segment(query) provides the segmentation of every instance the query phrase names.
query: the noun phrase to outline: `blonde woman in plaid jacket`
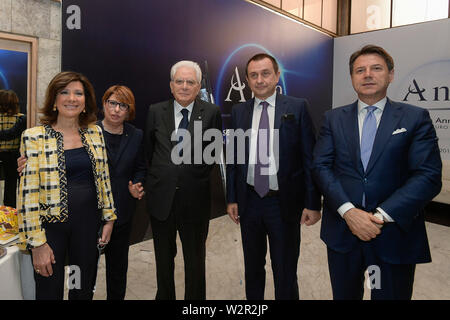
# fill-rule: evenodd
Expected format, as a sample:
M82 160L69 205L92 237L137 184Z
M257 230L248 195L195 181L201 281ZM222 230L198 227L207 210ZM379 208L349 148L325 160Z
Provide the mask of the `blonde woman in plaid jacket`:
M69 289L69 299L92 299L98 258L97 241L105 244L109 241L116 216L111 190L105 145L101 129L95 125L97 111L93 88L88 79L79 73L71 72L62 72L55 76L48 86L41 121L43 125L26 130L22 135L21 152L28 159L21 177L17 202L20 239L25 247L31 250L36 282L36 299L63 299L64 287L64 267L67 255L72 274L78 277ZM102 234L97 236L97 232L104 222Z

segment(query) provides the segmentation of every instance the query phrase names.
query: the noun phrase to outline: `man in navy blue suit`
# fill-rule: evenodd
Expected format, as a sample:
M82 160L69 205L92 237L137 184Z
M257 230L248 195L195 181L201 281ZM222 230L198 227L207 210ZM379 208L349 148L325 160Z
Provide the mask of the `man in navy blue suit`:
M276 299L298 299L297 268L300 246L300 224L312 225L320 219L320 196L312 179L312 154L315 141L312 121L309 115L306 100L278 94L276 88L280 75L277 62L272 56L265 54L257 54L248 61L246 71L247 81L256 98L241 104L235 105L232 110L232 129L236 135L231 137L234 147L232 151L234 157L233 161L229 161L227 152L227 164L227 212L234 222L241 225L241 230L245 267L246 295L249 300L264 299L267 238L269 239L271 261L273 270ZM238 131L251 130L243 145L239 145Z
M424 222L424 206L438 194L441 188L441 173L442 165L435 130L427 110L407 104L395 102L386 97L387 89L394 77L394 63L392 57L382 48L371 44L352 54L349 62L352 85L358 96L358 101L326 112L314 153L314 176L324 196L324 206L320 237L327 244L329 269L334 299L363 299L364 271L368 268L372 299L411 299L416 264L430 262L431 258Z

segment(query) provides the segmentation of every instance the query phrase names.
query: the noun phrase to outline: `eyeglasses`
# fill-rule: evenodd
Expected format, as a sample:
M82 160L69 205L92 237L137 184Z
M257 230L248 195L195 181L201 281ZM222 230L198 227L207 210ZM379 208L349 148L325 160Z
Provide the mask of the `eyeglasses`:
M190 79L186 80L182 79L176 79L172 81L178 86L182 86L185 82L188 87L192 87L197 84L197 81Z
M115 109L118 105L121 111L127 111L129 109L129 105L124 103L119 102L112 100L107 100L107 104L110 109Z

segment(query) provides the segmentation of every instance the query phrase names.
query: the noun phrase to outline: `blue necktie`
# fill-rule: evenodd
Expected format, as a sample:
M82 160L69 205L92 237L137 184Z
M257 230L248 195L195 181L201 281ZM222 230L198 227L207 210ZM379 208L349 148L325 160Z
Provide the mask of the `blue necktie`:
M363 123L361 142L360 151L361 149L361 159L363 166L365 172L367 167L371 154L376 134L377 129L376 118L373 112L378 108L374 106L369 106L365 108L368 110ZM365 207L366 201L365 193L363 193L362 205Z
M188 117L189 113L189 110L185 108L184 107L181 111L183 117L179 124L178 129L187 129L188 127L189 121ZM183 154L183 150L181 147L181 143L183 139L182 140L182 135L179 135L178 141L179 143L179 149L180 147L179 155L182 156Z
M268 110L267 112L268 104L264 100L261 104L263 109L262 110L258 131L256 160L254 176L254 190L258 193L260 197L264 197L269 191L269 178L268 171L269 165L268 163L264 164L261 161L260 157L260 153L265 153L267 160L269 156L269 142L270 136L269 125ZM264 175L261 171L264 167L266 171Z
M371 154L376 134L377 128L376 118L373 112L378 108L374 106L369 106L365 108L368 110L363 123L361 142L361 160L363 164L364 170L365 171L367 167Z

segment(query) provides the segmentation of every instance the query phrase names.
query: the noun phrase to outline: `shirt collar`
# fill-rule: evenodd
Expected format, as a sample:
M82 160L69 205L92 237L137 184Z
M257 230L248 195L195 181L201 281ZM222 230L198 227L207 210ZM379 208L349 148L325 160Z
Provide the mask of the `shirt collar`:
M265 101L269 103L269 105L275 107L276 100L276 96L277 92L275 89L275 91L271 96L264 100L258 99L260 98L255 97L255 106L259 106L261 102Z
M372 105L375 106L383 112L385 106L387 101L387 97L384 97L384 98L380 100L374 104ZM365 107L370 106L359 99L358 100L358 113L360 113Z
M176 100L174 100L175 114L180 113L181 113L181 110L186 109L190 112L189 113L190 115L192 112L195 101L194 101L186 107L181 106Z

